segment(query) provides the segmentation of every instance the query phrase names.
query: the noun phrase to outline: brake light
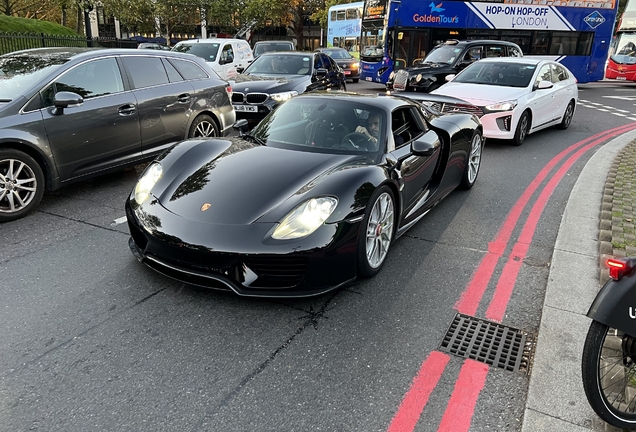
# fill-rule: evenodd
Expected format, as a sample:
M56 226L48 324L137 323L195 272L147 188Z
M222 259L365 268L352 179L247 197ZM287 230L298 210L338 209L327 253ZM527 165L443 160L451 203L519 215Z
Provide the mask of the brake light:
M227 87L226 85L226 92L227 92L230 99L232 98L233 91L232 87L228 85Z
M606 261L606 265L609 270L609 274L612 279L616 281L620 280L624 276L632 271L632 269L628 262L624 260L612 258L610 258Z

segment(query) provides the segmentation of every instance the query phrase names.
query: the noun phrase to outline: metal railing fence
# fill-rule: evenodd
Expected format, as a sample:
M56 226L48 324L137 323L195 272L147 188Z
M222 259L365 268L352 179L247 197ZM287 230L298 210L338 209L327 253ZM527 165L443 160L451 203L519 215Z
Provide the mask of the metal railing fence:
M0 32L0 55L11 52L25 49L47 47L94 47L117 48L136 48L138 43L136 40L126 40L102 37L88 38L80 36L71 36L49 35L42 33L10 33Z

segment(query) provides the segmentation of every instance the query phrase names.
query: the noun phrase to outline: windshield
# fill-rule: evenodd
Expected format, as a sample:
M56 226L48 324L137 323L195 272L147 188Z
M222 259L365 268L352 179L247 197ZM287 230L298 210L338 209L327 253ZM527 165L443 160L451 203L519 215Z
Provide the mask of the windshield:
M251 75L265 75L269 76L274 75L310 75L312 63L312 56L306 55L264 54L253 61L244 72L244 74Z
M267 52L286 51L293 50L292 43L273 43L259 44L257 43L254 49L253 53L255 57Z
M479 61L469 66L465 69L452 80L453 83L467 83L482 84L506 87L527 87L530 83L535 72L536 66L531 64L515 63L504 63Z
M617 50L610 58L616 63L634 65L632 64L636 64L636 33L624 33L619 35L619 39L616 43Z
M361 47L360 54L361 58L375 59L378 61L384 56L385 38L385 33L382 20L366 22L362 25L361 41Z
M384 112L378 108L331 97L297 97L289 100L281 105L260 123L254 130L252 135L271 146L310 152L341 154L376 153L384 150L387 120ZM359 132L364 128L367 134Z
M349 59L353 58L346 50L342 49L337 49L333 50L329 49L330 50L323 50L323 52L331 57L331 58L336 59Z
M220 44L218 43L186 43L180 42L171 50L179 52L192 54L204 59L205 61L210 62L214 62L217 56Z
M36 54L19 54L0 57L0 102L7 102L23 94L24 91L35 84L46 75L59 68L68 61L68 53L45 54L38 53Z
M423 62L453 64L464 48L460 47L451 45L442 45L433 49L429 55L425 58Z

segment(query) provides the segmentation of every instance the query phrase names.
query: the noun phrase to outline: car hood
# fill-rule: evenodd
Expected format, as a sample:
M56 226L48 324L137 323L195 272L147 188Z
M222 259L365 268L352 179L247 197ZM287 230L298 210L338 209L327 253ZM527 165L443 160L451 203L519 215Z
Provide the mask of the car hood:
M342 67L343 66L350 66L359 62L357 59L353 58L349 59L335 59L336 64Z
M449 82L431 93L436 94L449 96L458 98L477 106L482 106L494 103L517 99L526 94L527 90L526 88L507 87L501 86L481 84L459 83Z
M418 65L405 68L404 70L408 72L410 76L429 73L430 74L435 74L444 73L449 74L456 73L456 71L451 65L444 63L426 63L424 64Z
M305 75L268 76L258 75L251 75L239 74L233 78L230 82L233 91L242 92L254 92L273 93L279 91L285 91L292 90L304 84L308 85L310 81L310 77Z
M276 148L254 144L239 138L232 138L227 140L216 140L200 141L195 145L186 141L176 146L171 152L177 154L173 158L165 157L163 176L152 191L162 205L171 212L190 220L217 224L244 225L256 222L278 222L277 218L267 218L266 214L284 205L290 206L282 211L286 213L299 203L311 197L313 188L343 169L352 167L359 159L361 165L368 160L359 156L312 153ZM179 145L187 148L180 152ZM210 208L203 211L203 205Z

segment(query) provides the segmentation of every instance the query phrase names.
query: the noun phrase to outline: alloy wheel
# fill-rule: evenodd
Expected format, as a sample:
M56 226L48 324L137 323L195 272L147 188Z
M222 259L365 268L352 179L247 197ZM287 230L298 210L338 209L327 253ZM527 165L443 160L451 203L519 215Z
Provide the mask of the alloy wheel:
M386 257L392 239L394 222L394 208L392 198L388 193L384 192L378 198L375 202L371 211L366 230L366 255L369 266L373 268L378 268L383 262Z
M14 213L23 209L29 205L36 195L37 187L37 179L33 170L25 163L16 159L5 159L0 161L0 213Z

